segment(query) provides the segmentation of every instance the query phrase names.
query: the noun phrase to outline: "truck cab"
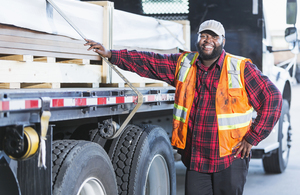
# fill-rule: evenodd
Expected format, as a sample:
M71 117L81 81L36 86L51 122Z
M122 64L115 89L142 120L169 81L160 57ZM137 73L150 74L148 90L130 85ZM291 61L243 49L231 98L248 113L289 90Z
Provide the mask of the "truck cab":
M294 27L288 27L285 31L285 39L290 44L290 48L285 50L273 50L271 37L271 33L269 29L269 23L270 19L267 14L264 14L263 31L262 52L262 71L276 86L282 94L283 100L282 111L280 119L268 137L252 149L254 159L255 158L262 158L265 171L271 173L280 173L284 171L287 166L291 144L291 133L292 129L290 123L290 118L289 109L291 105L291 86L295 79L291 77L294 74L290 74L296 67L296 60L299 48L297 41L297 30L295 26L297 9L297 1L290 1L288 0L286 6L287 10L286 11L287 18L286 23ZM274 59L274 52L293 52L294 56L293 58L276 65ZM281 68L282 65L287 68Z

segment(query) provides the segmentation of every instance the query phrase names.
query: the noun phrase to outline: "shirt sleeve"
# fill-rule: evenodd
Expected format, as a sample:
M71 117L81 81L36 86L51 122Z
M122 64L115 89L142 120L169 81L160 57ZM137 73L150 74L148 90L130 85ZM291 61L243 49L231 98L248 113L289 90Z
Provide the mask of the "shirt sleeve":
M282 97L280 92L275 85L271 82L267 76L263 75L259 69L253 64L246 61L244 75L245 85L249 100L254 109L257 113L257 116L253 122L249 130L246 134L244 138L251 144L256 146L259 142L266 138L270 133L279 119L280 117L282 105Z
M140 76L164 81L169 84L174 86L174 81L176 68L177 60L181 54L161 54L150 52L142 52L122 50L112 50L112 56L110 59L111 62L116 65L120 68L126 70L137 73Z

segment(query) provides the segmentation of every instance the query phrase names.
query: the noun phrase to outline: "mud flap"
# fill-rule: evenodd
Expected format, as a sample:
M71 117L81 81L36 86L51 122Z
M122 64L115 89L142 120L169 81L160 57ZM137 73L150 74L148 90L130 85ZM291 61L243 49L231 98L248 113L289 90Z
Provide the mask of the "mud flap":
M9 165L11 159L4 154L4 152L3 152L1 153L0 154L0 194L11 195L19 195L21 194L19 184L17 179L10 166Z

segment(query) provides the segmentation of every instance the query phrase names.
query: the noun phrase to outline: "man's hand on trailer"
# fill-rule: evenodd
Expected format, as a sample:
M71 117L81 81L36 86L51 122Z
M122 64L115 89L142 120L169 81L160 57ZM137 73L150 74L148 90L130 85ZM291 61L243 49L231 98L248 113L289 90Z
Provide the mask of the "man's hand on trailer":
M91 46L87 49L88 51L92 50L97 53L103 57L111 58L111 51L106 49L103 45L99 43L92 40L86 39L85 40L87 43L84 44L84 46Z

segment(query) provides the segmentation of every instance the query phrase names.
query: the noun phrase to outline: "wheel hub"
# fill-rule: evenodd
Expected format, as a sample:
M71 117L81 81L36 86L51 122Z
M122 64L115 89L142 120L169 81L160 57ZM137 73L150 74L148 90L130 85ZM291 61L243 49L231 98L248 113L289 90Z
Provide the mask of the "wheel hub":
M103 184L97 179L92 177L85 180L80 187L78 192L77 195L107 195L103 186Z
M161 155L156 155L151 162L147 173L147 177L145 190L144 194L147 195L169 195L170 193L170 181L168 167L166 162L163 156Z

